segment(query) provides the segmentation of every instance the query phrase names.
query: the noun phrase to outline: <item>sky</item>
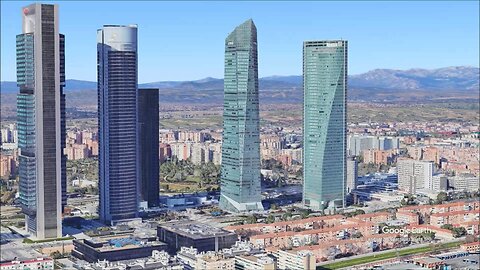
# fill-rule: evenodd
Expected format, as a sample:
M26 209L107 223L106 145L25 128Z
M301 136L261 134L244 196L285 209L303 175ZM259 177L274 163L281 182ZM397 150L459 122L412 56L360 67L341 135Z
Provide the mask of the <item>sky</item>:
M357 1L323 2L307 1L303 2L273 1L254 2L250 1L235 2L197 1L183 2L83 1L46 1L59 4L60 32L66 35L66 78L96 81L96 30L106 24L138 24L138 43L139 83L162 81L195 80L207 77L223 78L224 40L235 27L251 17L257 26L259 59L259 76L284 75L300 75L302 71L302 45L304 40L346 39L349 43L349 74L357 74L380 68L402 69L419 68L435 68L460 65L479 66L479 2L417 1L363 2ZM1 81L15 81L15 36L21 33L21 9L32 2L12 1L1 1Z

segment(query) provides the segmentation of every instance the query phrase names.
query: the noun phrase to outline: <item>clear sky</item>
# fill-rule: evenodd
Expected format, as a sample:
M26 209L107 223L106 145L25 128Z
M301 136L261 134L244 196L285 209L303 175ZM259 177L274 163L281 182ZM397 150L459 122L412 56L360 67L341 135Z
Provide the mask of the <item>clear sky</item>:
M223 77L224 39L236 26L249 18L253 19L257 27L259 48L259 73L260 77L274 75L300 75L302 71L302 42L306 40L343 38L349 40L349 74L356 74L377 68L407 69L412 68L434 68L458 65L479 66L479 2L438 1L418 2L414 1L366 2L286 2L248 2L151 2L118 1L102 2L90 1L82 2L60 1L60 32L66 35L66 70L68 79L96 80L96 30L105 24L139 24L139 83L172 80L193 80L208 77ZM21 33L21 8L31 2L12 1L8 2L1 1L1 81L15 81L15 35Z

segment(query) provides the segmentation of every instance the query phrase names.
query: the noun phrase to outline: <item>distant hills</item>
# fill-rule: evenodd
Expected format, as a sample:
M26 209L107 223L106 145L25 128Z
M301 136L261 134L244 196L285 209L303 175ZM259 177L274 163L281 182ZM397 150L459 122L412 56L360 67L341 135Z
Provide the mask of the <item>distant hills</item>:
M413 69L405 70L377 69L361 74L349 76L349 99L360 101L381 101L416 100L442 98L478 98L480 69L476 67L458 66L435 69ZM160 100L164 102L195 103L221 103L223 99L223 79L209 78L193 81L163 81L140 84L139 88L160 88ZM260 78L259 83L261 102L270 103L292 103L301 102L303 98L302 91L302 76L273 76ZM87 98L86 103L96 102L96 95L92 95L91 91L96 91L96 82L76 80L67 80L66 87L67 99L72 99L72 104L77 104L74 99ZM1 94L16 93L18 89L15 82L1 82Z

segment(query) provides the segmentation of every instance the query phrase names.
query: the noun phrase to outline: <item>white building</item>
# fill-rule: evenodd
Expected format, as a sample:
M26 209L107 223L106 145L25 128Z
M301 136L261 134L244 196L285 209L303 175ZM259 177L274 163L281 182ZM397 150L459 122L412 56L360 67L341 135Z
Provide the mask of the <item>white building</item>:
M276 255L278 264L278 269L283 270L312 270L316 269L316 263L315 256L311 252L307 251L300 251L282 250L278 250L275 255Z
M480 178L477 176L472 175L468 174L460 174L462 175L457 175L453 177L449 178L449 185L455 189L455 190L462 191L478 191L480 188Z
M416 190L425 188L430 189L431 186L433 186L432 182L433 180L434 164L430 161L421 161L410 159L399 159L397 163L398 180L399 190L412 194L415 194Z
M36 259L20 261L14 261L4 262L0 263L0 270L14 270L35 269L54 269L54 260L50 258L38 258Z
M363 151L373 149L378 150L382 150L399 149L400 141L398 137L373 136L367 135L360 135L356 134L354 135L349 135L347 142L347 151L348 155L352 155L359 156Z

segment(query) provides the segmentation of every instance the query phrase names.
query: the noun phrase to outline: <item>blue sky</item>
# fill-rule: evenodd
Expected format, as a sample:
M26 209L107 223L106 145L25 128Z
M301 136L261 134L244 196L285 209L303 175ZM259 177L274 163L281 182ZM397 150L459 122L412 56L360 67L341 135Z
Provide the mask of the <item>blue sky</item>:
M271 1L259 2L137 2L119 1L103 2L89 1L83 2L60 2L60 30L66 37L66 70L68 79L96 80L96 30L104 24L139 24L139 82L175 80L193 80L208 77L223 77L224 39L234 27L249 18L253 19L257 27L259 48L259 73L260 77L274 75L299 75L302 71L302 42L306 40L343 38L349 40L349 74L356 74L377 68L407 69L412 68L434 68L458 65L479 66L479 2L433 2L402 2L398 1L384 2L312 2L275 2ZM15 80L15 35L21 33L21 8L31 2L12 1L8 2L1 1L1 81Z

